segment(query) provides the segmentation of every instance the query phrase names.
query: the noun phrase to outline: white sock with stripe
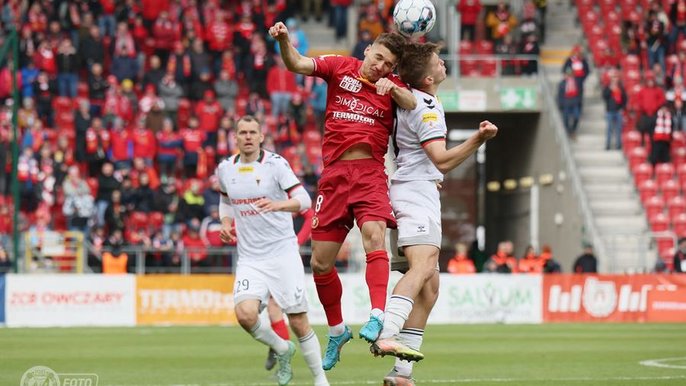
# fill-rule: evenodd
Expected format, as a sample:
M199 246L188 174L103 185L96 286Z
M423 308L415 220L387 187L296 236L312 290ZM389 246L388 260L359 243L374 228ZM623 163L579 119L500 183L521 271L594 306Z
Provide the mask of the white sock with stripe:
M400 331L400 337L403 342L409 347L418 351L420 350L423 340L424 329L407 328ZM398 374L405 376L411 376L414 362L408 361L403 360L396 358L395 364L395 368Z
M310 329L310 332L303 337L298 339L299 341L303 357L313 376L315 385L328 385L328 382L322 366L321 348L320 343L314 331Z
M272 348L277 354L282 355L288 351L288 346L287 341L278 336L273 330L269 323L264 323L259 316L257 322L250 332L254 339Z
M384 326L379 338L384 339L398 334L408 318L413 306L414 302L413 300L407 297L399 295L392 295L386 307L385 314Z

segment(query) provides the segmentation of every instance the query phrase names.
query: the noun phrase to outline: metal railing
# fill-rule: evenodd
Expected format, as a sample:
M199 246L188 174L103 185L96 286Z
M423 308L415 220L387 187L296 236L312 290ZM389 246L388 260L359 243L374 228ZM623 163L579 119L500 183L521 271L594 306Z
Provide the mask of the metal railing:
M548 111L548 115L551 125L555 131L557 141L561 151L560 155L570 177L573 190L578 199L584 226L582 233L582 237L593 243L596 254L599 260L607 259L607 252L598 232L590 207L589 200L583 187L576 163L573 158L571 149L559 110L556 103L556 97L553 93L547 80L548 78L546 70L543 66L539 66L539 76L540 88L543 96L542 101L543 105L542 108Z

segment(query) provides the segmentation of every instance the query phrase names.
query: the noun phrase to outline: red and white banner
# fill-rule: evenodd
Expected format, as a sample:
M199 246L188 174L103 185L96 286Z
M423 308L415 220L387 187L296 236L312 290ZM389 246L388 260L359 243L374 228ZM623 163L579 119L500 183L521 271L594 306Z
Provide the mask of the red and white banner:
M132 326L136 324L135 293L135 277L131 275L86 275L82 274L46 275L7 275L6 280L6 326L11 327L91 326Z
M686 275L575 275L555 274L543 276L543 322L605 322L668 322L674 320L670 318L686 317L686 309L680 309L678 305L670 304L669 317L664 313L647 311L655 309L655 303L666 296L671 299L679 297L678 293L686 289ZM682 304L686 301L682 296Z

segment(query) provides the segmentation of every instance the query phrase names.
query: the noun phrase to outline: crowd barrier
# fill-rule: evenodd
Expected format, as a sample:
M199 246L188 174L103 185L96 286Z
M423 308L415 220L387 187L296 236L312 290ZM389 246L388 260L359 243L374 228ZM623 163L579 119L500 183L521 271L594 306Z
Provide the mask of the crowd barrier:
M686 275L492 275L485 274L460 276L441 274L440 296L429 322L435 324L588 322L686 322ZM73 274L51 275L10 275L0 277L0 323L8 327L176 325L232 325L236 323L233 307L233 275L83 275ZM360 324L366 321L370 307L364 274L340 274L344 290L342 306L346 323ZM312 277L306 277L306 292L310 308L309 317L312 324L326 324L325 314L318 300ZM389 286L394 286L401 276L393 272Z

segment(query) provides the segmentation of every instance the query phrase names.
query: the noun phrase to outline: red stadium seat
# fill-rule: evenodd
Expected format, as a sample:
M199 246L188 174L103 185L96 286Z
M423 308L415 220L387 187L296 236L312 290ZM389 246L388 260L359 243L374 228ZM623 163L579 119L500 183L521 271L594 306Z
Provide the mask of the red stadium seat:
M645 204L645 208L647 216L650 220L654 217L659 214L664 214L664 210L665 204L663 199L659 196L654 196L649 198Z
M146 228L148 225L148 217L146 213L142 212L132 212L128 220L128 227L131 230L136 230Z
M655 173L656 181L660 187L666 180L673 179L675 174L675 169L673 164L669 163L662 163L655 166Z
M680 184L683 186L684 183L686 183L686 164L680 164L676 169L676 174Z
M680 213L686 213L686 200L681 196L674 196L671 200L667 201L668 203L668 211L670 219L675 219Z
M303 133L303 141L305 145L307 148L312 147L320 147L321 145L321 135L319 131L317 130L308 130Z
M676 232L677 237L686 237L686 213L681 213L676 216L676 217L671 219L674 229L675 234Z
M649 198L657 195L657 184L651 179L645 179L638 187L639 194L640 196L641 202L645 204Z
M626 155L630 154L636 148L640 146L641 134L636 130L630 130L622 133L623 144L623 148Z
M480 61L480 75L486 77L495 77L497 74L497 67L498 67L496 59L492 58L490 59L485 59Z
M164 221L164 214L161 212L150 212L148 216L149 224L151 228L155 231L160 231L162 228Z
M648 155L647 150L643 147L635 147L628 156L630 169L633 170L641 163L646 163Z
M679 184L675 180L671 179L672 180L667 180L663 182L660 186L660 190L663 197L665 201L669 203L672 198L679 196L680 192Z
M472 41L466 40L461 40L459 44L458 51L459 49L459 54L466 55L468 55L473 54L474 50L474 45Z
M653 232L661 232L669 230L669 221L667 217L664 213L658 213L653 216L649 218L650 227Z
M671 159L677 170L681 165L686 164L686 147L676 147L672 146L671 151Z
M493 42L485 40L481 40L477 42L476 42L475 46L476 54L487 55L493 54L494 52L494 46Z
M649 163L644 162L637 165L637 166L632 169L634 180L636 186L640 186L645 181L651 179L653 168Z

